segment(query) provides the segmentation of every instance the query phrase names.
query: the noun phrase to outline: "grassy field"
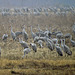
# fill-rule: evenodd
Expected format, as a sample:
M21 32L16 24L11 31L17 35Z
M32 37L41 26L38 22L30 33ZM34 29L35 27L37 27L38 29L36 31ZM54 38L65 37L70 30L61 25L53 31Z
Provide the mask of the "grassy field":
M13 27L14 32L17 31L22 31L23 25L25 25L26 30L29 36L28 44L29 46L30 42L33 42L32 38L31 40L30 29L31 24L33 27L33 31L36 32L37 32L37 24L39 24L41 29L44 30L45 30L46 25L48 28L51 27L51 30L54 31L54 29L58 29L56 30L61 31L65 34L67 33L71 33L73 36L74 41L75 39L75 37L72 32L72 26L75 21L75 14L70 14L70 13L65 16L59 15L60 16L55 15L51 15L47 16L43 15L37 16L32 15L18 16L20 15L16 16L1 16L0 14L0 44L1 50L2 54L1 52L0 65L0 75L75 75L75 47L72 47L69 40L66 40L66 43L70 48L72 52L72 55L70 56L66 55L63 51L64 56L58 56L57 52L55 51L57 50L51 51L46 47L45 43L44 45L45 47L42 49L38 47L37 52L38 53L34 53L32 49L30 53L26 55L24 59L22 59L23 53L23 49L21 45L20 45L18 41L13 41L10 35L11 24ZM8 37L7 42L3 42L2 40L2 36L4 33L8 33L9 39ZM21 35L20 37L22 37Z
M6 75L4 74L9 75L13 75L11 74L17 75L15 74L20 75L75 75L75 61L73 60L55 60L57 61L51 60L35 60L31 59L29 60L25 59L21 60L11 60L3 59L5 60L1 59L0 66L0 75Z

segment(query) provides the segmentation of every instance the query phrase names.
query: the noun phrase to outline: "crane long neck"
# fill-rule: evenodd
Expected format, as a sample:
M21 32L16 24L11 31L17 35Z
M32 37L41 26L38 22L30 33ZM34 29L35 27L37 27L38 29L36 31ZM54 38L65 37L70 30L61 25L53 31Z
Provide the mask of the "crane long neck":
M70 37L70 40L72 40L72 34Z
M46 24L46 26L46 32L48 29Z
M55 46L59 45L58 44L58 41L57 39Z
M58 43L58 39L56 42L56 46Z
M62 38L61 40L61 47L63 45Z
M21 39L19 37L19 42L21 42Z
M41 48L42 46L42 44L40 43Z
M25 28L23 28L23 32L25 32Z
M64 40L64 46L65 44L65 38Z
M20 37L19 40L20 44L23 40L23 38L21 39Z
M23 30L25 33L25 26L24 24Z
M24 28L25 30L25 26L24 24Z
M14 31L12 29L12 25L11 27L11 31Z

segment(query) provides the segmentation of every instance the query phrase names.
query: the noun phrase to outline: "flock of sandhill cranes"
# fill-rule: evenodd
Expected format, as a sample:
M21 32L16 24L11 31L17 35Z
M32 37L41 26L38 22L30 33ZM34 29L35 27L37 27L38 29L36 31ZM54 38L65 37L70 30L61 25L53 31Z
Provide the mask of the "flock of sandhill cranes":
M38 27L38 32L34 33L32 29L33 28L31 25L31 35L33 39L34 43L30 43L30 47L32 48L34 52L37 52L37 43L41 49L42 48L45 47L43 44L44 43L46 43L46 47L47 47L48 48L52 51L56 49L56 53L57 51L58 55L63 56L63 54L62 49L64 52L65 53L68 55L72 55L72 51L70 50L69 46L66 45L65 42L66 39L69 38L70 42L73 47L75 47L75 41L73 40L72 39L72 35L69 34L71 33L67 33L65 36L61 31L53 32L52 32L46 28L46 30L44 31L40 29L39 24ZM19 42L24 49L23 52L24 50L24 55L21 57L25 58L23 57L31 51L31 49L29 47L29 45L27 43L28 38L29 40L28 35L25 29L25 25L23 28L22 33L21 31L15 32L13 30L11 25L11 33L12 39L16 41L17 38L19 41ZM2 38L4 41L7 40L8 36L8 34L4 34L2 37ZM75 25L73 25L73 30L75 36ZM20 35L24 36L22 37L24 38L20 38L18 39L19 34ZM54 39L52 36L52 35L56 37ZM0 50L1 52L1 47Z

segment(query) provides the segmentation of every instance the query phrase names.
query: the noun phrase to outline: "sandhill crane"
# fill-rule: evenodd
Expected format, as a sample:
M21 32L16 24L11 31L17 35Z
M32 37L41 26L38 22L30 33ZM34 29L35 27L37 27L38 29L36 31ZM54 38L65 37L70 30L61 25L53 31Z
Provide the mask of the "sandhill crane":
M37 35L35 36L39 36L39 32L34 33Z
M75 36L75 29L73 29L73 32Z
M38 40L38 45L39 43L40 48L43 48L43 44L42 46L43 41L42 40Z
M32 50L30 48L26 48L22 51L24 51L24 55L21 57L24 58L25 54L27 54Z
M32 30L32 25L31 28L31 33L33 40L36 36L36 35Z
M25 48L23 49L28 48L28 44L26 42L19 38L19 41L22 46L23 47Z
M52 40L55 45L57 41L58 43L58 39L57 38L53 38L50 40Z
M22 35L22 32L18 31L16 31L15 34L17 36Z
M28 35L26 31L25 30L25 25L22 32L22 33L25 40L27 41L28 39Z
M72 55L72 51L70 49L66 44L65 46L65 40L64 38L62 42L62 38L61 40L61 46L64 52L69 55ZM64 42L63 43L63 41L64 41Z
M75 41L72 40L72 34L70 37L71 44L74 48L75 46Z
M63 32L59 31L55 32L55 29L52 33L52 35L56 35L55 36L60 33L61 34Z
M72 28L72 29L75 36L75 22Z
M47 38L51 38L51 34L52 34L46 27L46 31L44 33Z
M50 26L48 35L51 40L52 31L51 33L51 28Z
M62 34L62 32L61 31L52 32L52 35ZM55 30L54 30L55 31Z
M75 29L75 22L74 25L73 24L72 28Z
M46 29L44 32L45 35L49 33L47 32L49 32L47 28Z
M68 33L63 36L66 38L70 38L70 33Z
M43 32L40 28L38 23L38 28L39 32Z
M60 46L58 45L60 44L56 44L56 46L55 44L56 50L58 54L58 55L63 56L63 54Z
M59 33L57 34L56 35L57 40L58 39L62 39L63 37L63 33Z
M56 40L56 45L55 43L56 50L58 54L58 55L63 56L63 54L61 48L58 43L58 40Z
M2 39L2 40L6 41L8 37L8 34L7 33L3 34ZM6 27L3 25L5 31L6 33Z
M48 34L49 39L51 39L52 32L51 34L50 30Z
M44 37L45 36L44 31L43 32L40 28L38 23L38 28L40 37Z
M72 29L75 36L75 24L73 28L74 29Z
M41 40L45 42L47 38L45 37L39 37L39 40Z
M37 35L35 36L39 36L40 34L40 37L44 37L45 35L46 34L39 32L34 33Z
M36 44L32 43L30 43L30 45L35 53L36 51L37 53L37 48Z
M46 43L47 47L52 51L54 50L54 44L52 40L48 39L47 38Z
M11 25L11 35L14 41L15 39L16 41L16 35L14 31L13 33L12 27Z
M36 36L34 39L34 44L36 41L37 43L39 39L40 40L45 41L46 39L46 37L42 37Z
M3 40L5 40L3 41L7 40L8 36L8 34L3 34L2 39Z
M39 38L37 35L34 39L34 43L37 42L38 42Z

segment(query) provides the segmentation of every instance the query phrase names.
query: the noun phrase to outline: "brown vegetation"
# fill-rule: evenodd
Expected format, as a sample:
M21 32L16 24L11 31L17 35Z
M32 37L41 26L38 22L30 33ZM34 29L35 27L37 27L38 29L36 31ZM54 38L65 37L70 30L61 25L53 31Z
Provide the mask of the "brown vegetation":
M38 46L38 50L37 53L35 53L32 51L28 54L26 55L24 59L22 59L23 51L23 49L19 43L20 42L17 42L13 41L10 35L10 30L11 26L10 25L14 26L13 27L13 30L16 31L22 31L23 25L25 25L27 33L29 34L29 37L28 44L32 41L30 33L30 28L31 24L33 26L33 30L34 32L37 31L37 24L39 24L41 29L45 30L46 25L48 28L51 27L51 30L57 29L58 31L62 31L64 34L69 33L73 34L72 33L72 26L75 21L75 14L72 14L70 13L65 16L59 15L60 16L55 15L51 15L47 16L43 15L37 16L31 15L19 16L21 15L15 16L4 16L0 15L0 44L2 52L1 54L0 65L0 75L13 75L11 74L17 75L15 74L20 75L74 75L75 73L75 47L74 49L71 45L70 48L73 54L71 55L73 56L67 56L66 54L66 57L64 52L63 51L64 55L63 57L58 56L57 52L55 51L57 50L51 51L47 48L46 47L42 49L41 50ZM2 40L2 36L4 33L8 33L9 37L7 40L7 42L3 42ZM70 42L67 42L67 45L70 45ZM3 26L4 24L4 28Z

